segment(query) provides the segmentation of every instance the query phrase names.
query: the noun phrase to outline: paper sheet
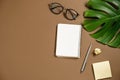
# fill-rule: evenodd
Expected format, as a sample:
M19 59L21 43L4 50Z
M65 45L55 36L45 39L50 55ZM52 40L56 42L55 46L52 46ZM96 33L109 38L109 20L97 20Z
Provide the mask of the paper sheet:
M112 77L110 65L109 61L102 61L104 62L93 63L93 67L95 78L95 80L104 79L104 78L108 78Z
M81 25L69 24L58 24L57 29L57 34L56 49L56 56L59 57L69 57L80 58L80 47L81 33L81 27L82 29Z

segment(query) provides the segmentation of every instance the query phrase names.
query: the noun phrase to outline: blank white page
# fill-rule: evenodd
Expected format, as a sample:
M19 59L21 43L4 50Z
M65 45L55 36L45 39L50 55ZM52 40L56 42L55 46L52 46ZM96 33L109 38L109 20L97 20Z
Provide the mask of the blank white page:
M57 29L57 34L56 49L56 56L61 57L69 57L80 58L80 47L81 33L81 25L69 24L58 24Z

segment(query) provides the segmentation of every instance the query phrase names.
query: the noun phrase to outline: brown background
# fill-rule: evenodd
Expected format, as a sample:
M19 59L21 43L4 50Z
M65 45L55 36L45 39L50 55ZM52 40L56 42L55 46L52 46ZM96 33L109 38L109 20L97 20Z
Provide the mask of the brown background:
M88 32L86 32L83 28L82 33L81 53L81 57L80 59L76 59L56 58L54 55L55 42L56 30L56 25L59 23L68 23L79 24L83 22L83 12L86 10L85 5L87 1L88 0L34 0L0 0L0 80L94 80L93 72L92 69L91 65L92 63L102 61L109 60L111 64L111 67L113 76L110 80L120 80L120 49L111 48L107 46L101 44L97 42L92 38L90 37ZM55 15L50 12L48 8L48 4L52 2L58 2L65 6L67 8L72 8L78 11L80 15L75 21L69 21L64 18L62 14L58 15ZM91 41L93 44L92 50L96 47L98 47L102 49L102 54L95 56L91 53L85 70L81 75L80 70L80 69L88 46Z

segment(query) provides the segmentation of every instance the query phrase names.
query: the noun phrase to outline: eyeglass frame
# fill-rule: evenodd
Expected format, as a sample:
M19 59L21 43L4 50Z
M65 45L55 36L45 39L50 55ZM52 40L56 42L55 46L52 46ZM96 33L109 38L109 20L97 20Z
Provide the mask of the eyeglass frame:
M48 5L51 12L54 14L57 14L58 15L58 14L61 14L63 12L64 17L68 20L76 20L76 19L79 16L79 13L75 10L70 8L64 8L60 3L54 2L47 5ZM53 11L54 8L61 7L63 9L59 13L56 13ZM67 11L69 11L72 17L71 19L67 17ZM50 7L55 4L58 4L59 6L57 6L53 8ZM71 12L74 11L75 13ZM75 16L73 14L75 14ZM73 10L71 11L71 10ZM75 14L76 13L76 14Z

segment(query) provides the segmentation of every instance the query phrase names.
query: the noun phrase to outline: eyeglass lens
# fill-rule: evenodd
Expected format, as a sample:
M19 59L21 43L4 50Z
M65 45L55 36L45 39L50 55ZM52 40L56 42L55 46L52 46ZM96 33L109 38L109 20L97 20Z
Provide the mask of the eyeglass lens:
M51 13L57 14L59 14L64 11L62 10L64 9L62 5L58 3L51 3L50 5L49 3L49 9L53 12Z
M69 20L75 20L79 14L74 10L72 9L66 9L65 13L64 11L64 16Z

